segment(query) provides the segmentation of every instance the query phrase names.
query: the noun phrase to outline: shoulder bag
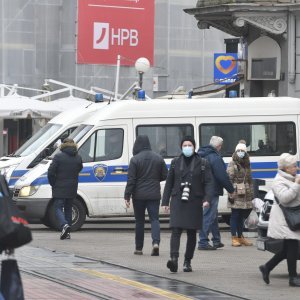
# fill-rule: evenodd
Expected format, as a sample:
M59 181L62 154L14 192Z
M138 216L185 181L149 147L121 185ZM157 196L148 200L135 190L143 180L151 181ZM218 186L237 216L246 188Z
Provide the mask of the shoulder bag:
M275 196L275 199L282 211L288 226L291 229L289 230L295 231L300 230L300 205L293 207L288 207L281 205L279 201Z
M246 194L245 177L246 179L246 171L245 169L245 174L244 179L242 183L235 183L235 186L236 192L238 196L242 196Z

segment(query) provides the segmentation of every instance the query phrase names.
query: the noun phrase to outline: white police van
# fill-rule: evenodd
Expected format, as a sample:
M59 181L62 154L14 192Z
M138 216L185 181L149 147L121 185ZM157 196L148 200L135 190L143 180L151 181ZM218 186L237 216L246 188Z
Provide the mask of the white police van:
M70 135L76 129L75 133L81 137L91 128L87 128L81 125L83 121L91 116L102 107L108 103L95 103L91 102L91 104L68 110L61 113L52 119L17 150L13 154L6 156L0 158L0 171L2 175L5 175L11 189L12 189L16 181L22 176L48 156L50 156L62 140Z
M128 166L132 153L135 137L142 134L148 135L153 150L162 155L168 166L173 158L181 153L180 142L185 135L194 135L198 147L207 145L212 135L221 136L224 140L222 152L225 162L229 162L239 140L244 139L247 143L248 152L251 158L251 163L253 178L265 179L267 183L260 192L263 197L276 173L278 156L285 151L299 156L300 99L291 98L269 98L199 99L157 99L144 101L126 100L113 102L102 109L84 122L84 126L90 126L91 130L78 141L79 153L83 157L84 166L79 176L78 194L73 207L73 230L80 228L84 222L86 217L121 216L132 214L132 210L127 210L124 204L124 190L126 183ZM14 198L19 208L23 210L29 219L35 218L43 219L46 224L52 227L57 227L51 196L51 189L47 180L47 170L51 162L51 158L44 160L37 166L17 181L14 191ZM225 219L229 217L230 212L227 208L227 194L220 198L219 212Z

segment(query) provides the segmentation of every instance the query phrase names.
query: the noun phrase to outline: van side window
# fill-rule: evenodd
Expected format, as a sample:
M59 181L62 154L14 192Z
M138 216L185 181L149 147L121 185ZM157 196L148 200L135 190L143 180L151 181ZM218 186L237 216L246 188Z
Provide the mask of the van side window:
M117 159L121 157L123 152L123 144L124 134L123 129L102 129L93 133L88 139L80 148L78 151L82 158L83 162L87 162L104 161Z
M248 151L251 156L278 156L285 152L292 154L296 154L296 128L294 122L272 122L268 123L254 123L208 124L202 124L199 126L200 142L200 147L208 144L211 137L214 135L222 137L224 141L221 154L224 156L231 156L235 149L236 144L242 139L246 141Z
M152 150L157 153L161 155L165 158L171 158L180 155L181 151L180 147L180 143L183 137L189 135L194 137L194 130L193 125L189 124L178 124L174 125L141 125L137 126L136 131L136 135L147 135L149 138Z

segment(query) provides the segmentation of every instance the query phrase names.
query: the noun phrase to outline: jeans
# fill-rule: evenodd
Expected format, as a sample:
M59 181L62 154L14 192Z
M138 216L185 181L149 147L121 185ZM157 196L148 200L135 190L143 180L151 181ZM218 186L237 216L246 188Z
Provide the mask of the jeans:
M230 223L231 231L231 235L234 236L241 237L243 232L244 227L244 223L246 219L249 215L250 214L252 209L236 209L232 208L231 211L232 211L231 216Z
M173 257L178 258L179 256L180 240L183 229L181 228L172 228L172 231L170 243L170 254L171 258ZM187 229L187 239L185 255L185 259L191 260L193 257L196 245L196 229Z
M55 214L58 221L61 229L67 224L70 226L72 225L72 208L73 198L56 198L54 199L55 203Z
M298 240L295 240L287 239L283 241L283 246L281 250L277 253L266 263L266 267L269 272L277 266L282 260L287 259L288 271L290 277L296 277L297 275L297 270L298 246Z
M203 223L202 230L200 230L199 237L199 241L198 246L201 247L207 247L209 243L209 238L208 238L210 231L212 234L212 241L214 245L218 245L221 241L221 239L218 222L218 210L219 196L214 196L211 201L210 206L203 209Z
M135 240L136 250L142 250L144 243L144 234L145 214L146 208L148 213L150 222L151 224L151 228L152 244L158 244L159 246L160 240L160 230L159 215L159 211L160 201L156 200L133 200L133 204L135 220Z

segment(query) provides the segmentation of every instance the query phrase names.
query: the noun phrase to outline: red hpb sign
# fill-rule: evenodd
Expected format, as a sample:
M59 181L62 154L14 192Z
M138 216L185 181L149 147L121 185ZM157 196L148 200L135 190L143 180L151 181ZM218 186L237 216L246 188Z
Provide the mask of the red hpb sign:
M78 0L78 30L77 53L77 63L84 64L116 64L117 55L122 55L121 65L134 65L135 61L140 57L147 57L152 65L153 63L154 41L154 0Z

